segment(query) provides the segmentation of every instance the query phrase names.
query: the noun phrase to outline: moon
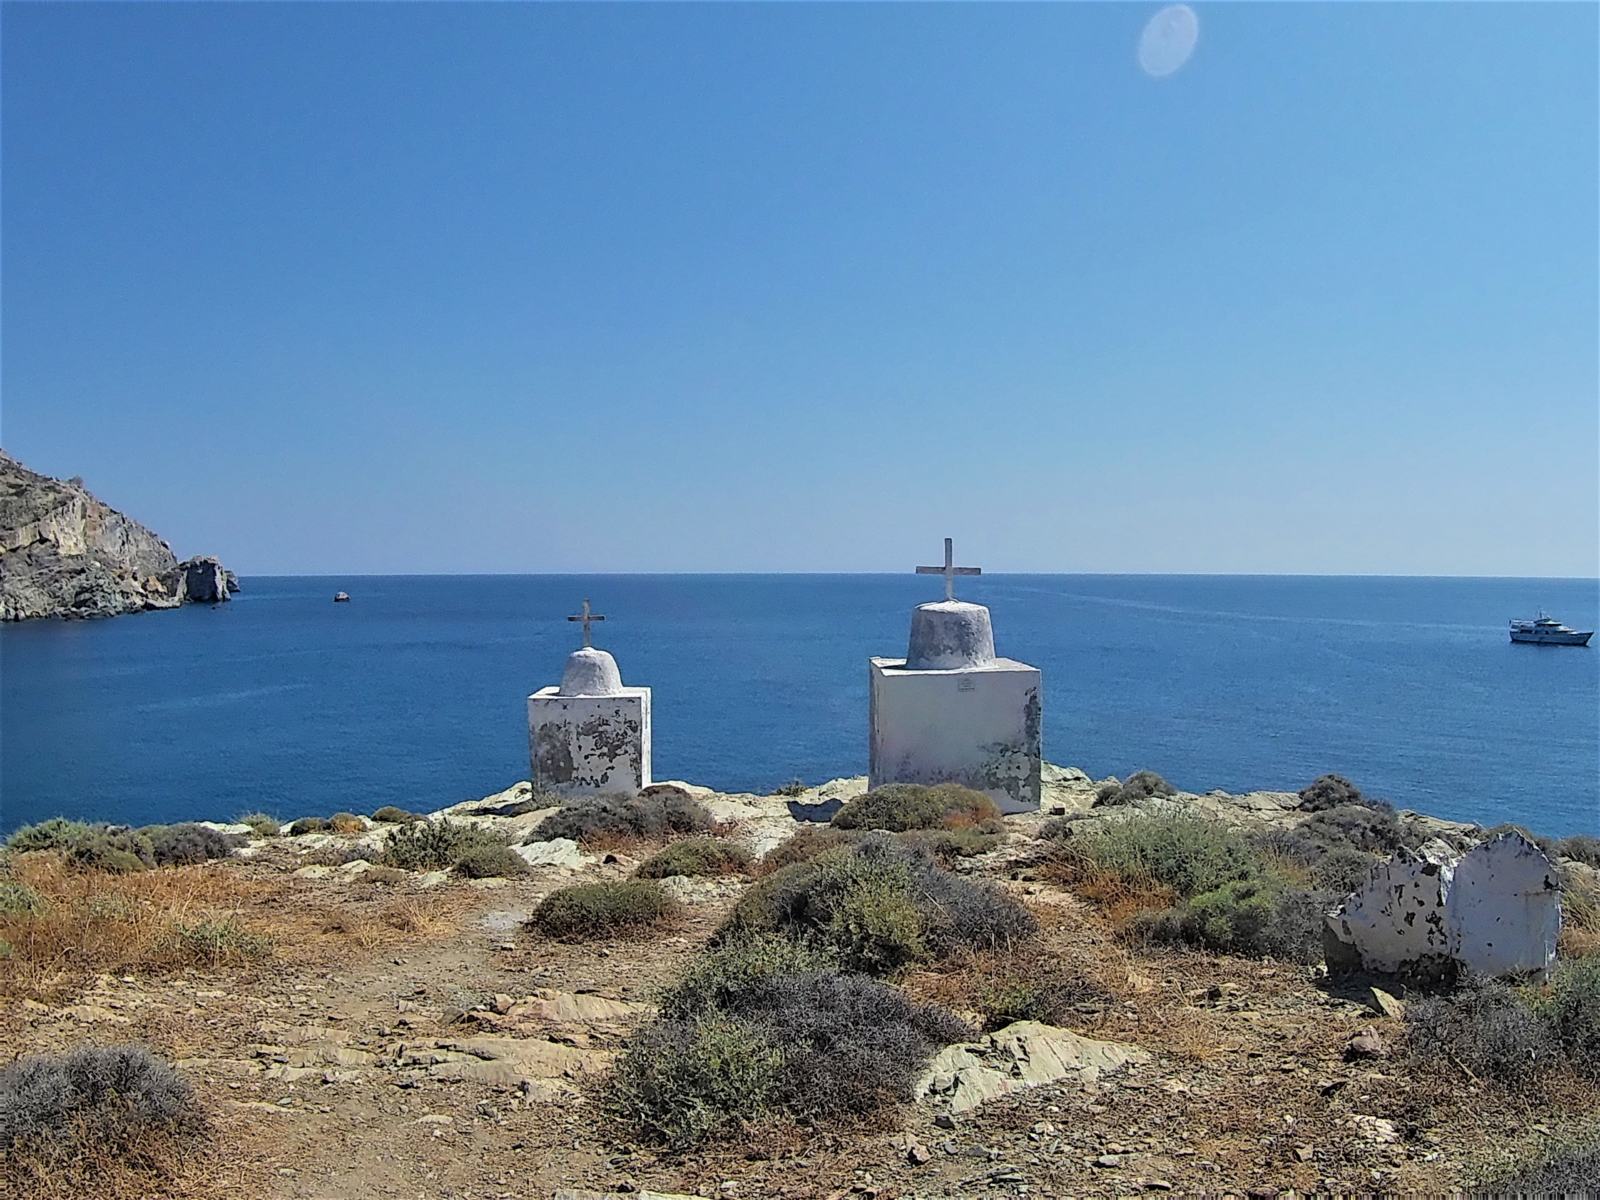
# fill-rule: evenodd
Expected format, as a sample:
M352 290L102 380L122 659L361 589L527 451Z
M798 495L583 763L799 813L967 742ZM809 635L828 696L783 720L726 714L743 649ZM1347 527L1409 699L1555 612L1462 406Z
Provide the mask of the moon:
M1185 65L1192 55L1198 41L1199 23L1196 13L1186 4L1174 4L1161 9L1146 23L1139 39L1138 60L1141 67L1148 75L1158 78L1169 76Z

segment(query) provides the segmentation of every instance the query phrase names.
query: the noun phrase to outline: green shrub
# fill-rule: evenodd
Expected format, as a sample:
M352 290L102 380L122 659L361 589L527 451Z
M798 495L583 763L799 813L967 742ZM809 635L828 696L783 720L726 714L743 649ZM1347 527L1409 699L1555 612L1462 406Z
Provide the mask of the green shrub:
M799 778L795 778L773 789L772 795L779 797L793 798L804 794L807 789L803 781Z
M1406 1007L1405 1048L1419 1062L1463 1068L1479 1079L1489 1079L1515 1088L1526 1086L1557 1059L1560 1050L1546 1023L1533 1013L1513 988L1499 982L1467 980L1451 993L1409 1001Z
M1523 1197L1581 1197L1594 1195L1595 1180L1600 1180L1600 1128L1591 1128L1575 1137L1564 1138L1551 1145L1541 1141L1531 1153L1520 1154L1490 1170L1478 1172L1472 1182L1471 1195Z
M658 879L674 876L704 876L740 873L752 862L749 853L736 844L715 837L698 836L672 842L645 860L636 871L640 878Z
M299 861L304 865L313 865L333 867L341 867L357 861L376 863L381 857L383 851L369 846L342 844L336 843L323 846L303 855Z
M276 837L280 831L280 822L275 818L265 813L259 812L243 814L237 819L237 823L247 825L257 837L266 838Z
M230 856L246 839L239 835L229 835L197 823L149 826L137 831L150 845L155 866L193 865Z
M471 848L455 860L452 869L458 874L467 878L482 878L513 877L528 873L527 864L507 845L484 845Z
M833 817L832 824L841 829L904 831L913 830L953 829L993 823L998 827L1000 813L993 800L982 793L954 784L928 786L898 783L885 785L846 802Z
M1171 797L1177 795L1176 790L1161 776L1154 771L1140 770L1135 772L1120 784L1110 783L1102 785L1096 790L1095 806L1110 806L1125 805L1153 797Z
M100 1195L99 1189L83 1186L92 1161L145 1162L161 1141L187 1142L204 1132L205 1122L191 1086L168 1064L138 1045L81 1046L64 1054L25 1057L0 1068L0 1165L0 1172L17 1188L15 1195Z
M212 967L250 962L266 957L271 951L271 940L249 930L230 917L220 921L204 921L191 925L175 924L171 934L179 949L195 962Z
M91 824L59 818L52 819L20 829L7 841L8 848L17 853L52 850L62 853L68 865L75 869L126 873L145 869L155 864L154 854L149 838L140 832L104 824Z
M601 796L564 807L547 818L525 839L529 842L568 838L581 844L623 843L641 840L657 840L673 835L705 834L713 831L715 822L703 805L673 788L632 797Z
M1038 930L1033 918L1018 904L989 887L954 876L924 855L880 832L776 871L742 896L717 935L719 942L751 934L777 933L826 946L847 968L883 974L914 962L943 957L962 949L993 949L1027 939Z
M636 1037L617 1066L610 1086L610 1106L648 1139L680 1150L768 1115L784 1061L782 1051L763 1033L731 1018L714 1013L694 1019L652 1022Z
M971 1032L959 1020L936 1006L915 1004L893 987L816 963L803 948L771 940L730 943L687 973L664 997L662 1015L640 1034L618 1064L611 1087L611 1106L649 1138L682 1149L780 1111L802 1119L868 1112L884 1104L911 1099L914 1082L937 1048Z
M1600 1078L1600 957L1591 957L1560 962L1553 973L1547 990L1537 1003L1537 1010L1573 1067L1591 1077Z
M543 900L528 923L544 935L563 941L580 941L638 933L659 926L676 914L677 906L655 881L628 880L575 885L559 889Z
M803 825L785 841L768 852L760 861L760 871L769 874L784 867L812 860L822 853L859 840L862 835L855 831L846 831L830 825L811 824Z
M381 807L373 812L372 819L381 823L402 824L407 824L426 819L421 815L393 805L387 805Z
M943 865L949 865L958 859L978 856L989 852L1001 844L1003 835L999 832L988 831L977 827L950 830L910 830L896 836L905 844L928 854Z
M1329 851L1310 864L1312 884L1317 888L1345 896L1363 887L1370 876L1372 870L1379 860L1372 855L1349 847L1343 847Z
M296 820L288 827L288 836L299 836L312 833L330 832L332 823L326 818L318 817L304 817Z
M36 890L19 881L0 877L0 915L26 915L36 913L42 910L44 903Z
M446 820L422 821L399 826L390 832L379 861L388 866L417 871L440 870L451 868L473 850L506 846L506 838L481 826Z
M1361 806L1381 811L1393 811L1388 802L1363 796L1359 789L1345 777L1335 774L1327 774L1320 777L1298 793L1301 811L1314 812L1349 806Z
M776 935L754 935L731 939L697 956L658 1000L659 1013L663 1018L682 1019L736 1006L736 998L763 980L821 970L837 970L837 958L825 948Z
M1300 963L1315 963L1322 959L1321 932L1325 910L1335 899L1333 893L1293 887L1269 875L1251 879L1233 880L1212 891L1201 893L1163 912L1143 915L1135 922L1135 930L1152 940L1185 943L1215 952L1251 957L1268 957Z
M1182 899L1215 890L1232 881L1258 878L1266 872L1266 862L1243 835L1222 824L1190 816L1135 814L1122 819L1096 821L1087 829L1077 822L1058 843L1064 861L1120 875L1131 880L1166 886Z
M1585 835L1574 835L1555 842L1547 850L1557 856L1577 861L1600 870L1600 837Z
M96 827L81 822L55 817L35 824L22 827L13 833L6 843L8 848L17 853L54 850L65 852L75 843L92 834Z

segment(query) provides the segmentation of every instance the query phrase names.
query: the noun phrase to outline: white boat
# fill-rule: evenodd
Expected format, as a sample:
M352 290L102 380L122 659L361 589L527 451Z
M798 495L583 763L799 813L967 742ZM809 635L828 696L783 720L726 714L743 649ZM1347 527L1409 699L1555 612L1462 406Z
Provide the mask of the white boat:
M1510 640L1515 643L1586 646L1593 635L1593 631L1577 631L1541 612L1533 619L1514 619L1510 621Z

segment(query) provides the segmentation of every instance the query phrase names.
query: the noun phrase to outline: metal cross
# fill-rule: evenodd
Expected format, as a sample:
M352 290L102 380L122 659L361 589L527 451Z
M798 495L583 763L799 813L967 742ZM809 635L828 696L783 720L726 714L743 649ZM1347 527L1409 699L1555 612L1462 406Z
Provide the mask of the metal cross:
M944 566L917 566L916 574L937 574L945 576L946 601L954 601L953 584L955 575L981 575L981 568L973 567L958 567L953 565L953 538L945 537L944 542Z
M605 616L591 613L589 598L584 599L581 614L568 616L569 622L581 622L583 627L582 632L584 649L592 647L591 636L591 623L595 621L605 621Z

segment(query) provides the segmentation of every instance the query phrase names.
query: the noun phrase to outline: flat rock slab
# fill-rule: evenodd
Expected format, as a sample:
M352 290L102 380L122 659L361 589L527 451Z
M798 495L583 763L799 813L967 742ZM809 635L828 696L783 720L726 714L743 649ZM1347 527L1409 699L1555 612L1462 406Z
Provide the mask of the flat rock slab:
M1065 1029L1031 1021L1016 1022L975 1042L951 1045L937 1055L916 1088L918 1095L946 1101L951 1112L963 1112L1001 1095L1062 1080L1075 1080L1084 1085L1096 1083L1102 1076L1151 1059L1148 1052L1131 1045L1089 1039Z
M547 841L539 841L512 847L512 851L530 867L551 867L576 870L581 869L596 861L593 857L582 852L574 840L566 838L555 838Z

